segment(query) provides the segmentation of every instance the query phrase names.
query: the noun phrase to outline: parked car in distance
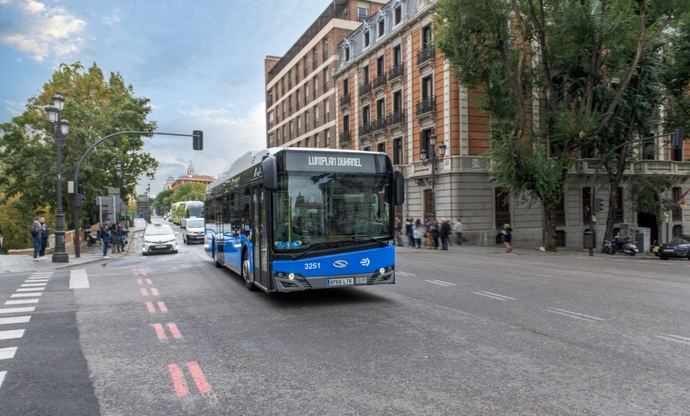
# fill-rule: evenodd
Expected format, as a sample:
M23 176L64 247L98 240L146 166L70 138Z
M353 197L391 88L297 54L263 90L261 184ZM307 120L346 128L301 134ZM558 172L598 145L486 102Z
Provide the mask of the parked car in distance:
M157 223L147 225L144 234L142 251L143 255L159 253L178 253L178 247L176 234L170 225Z
M690 261L690 235L683 235L673 238L671 241L660 246L658 250L658 254L659 258L663 260L667 260L670 258L680 258L687 257Z
M204 243L204 232L205 234L204 218L190 217L185 220L185 227L183 233L183 241L185 244L200 243Z

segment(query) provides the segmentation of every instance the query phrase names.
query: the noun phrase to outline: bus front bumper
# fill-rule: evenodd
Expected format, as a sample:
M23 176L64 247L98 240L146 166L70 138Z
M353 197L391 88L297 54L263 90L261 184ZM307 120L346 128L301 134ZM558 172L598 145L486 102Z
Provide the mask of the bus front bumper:
M293 273L273 272L273 277L276 290L280 292L290 292L317 289L325 289L341 287L347 287L362 286L384 284L395 284L395 271L391 265L390 267L380 269L373 273L353 275L317 276L313 276L305 277L299 274Z

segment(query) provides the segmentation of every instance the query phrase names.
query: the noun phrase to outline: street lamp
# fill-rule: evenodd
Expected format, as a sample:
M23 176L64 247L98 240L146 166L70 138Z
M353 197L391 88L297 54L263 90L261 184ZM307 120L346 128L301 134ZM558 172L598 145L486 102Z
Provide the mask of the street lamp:
M431 214L432 218L436 219L435 189L436 179L436 163L443 160L448 146L444 143L441 143L438 147L439 154L436 153L436 138L435 131L432 129L428 136L428 149L420 149L420 158L424 166L431 164L431 180L432 202L432 210Z
M69 130L69 125L68 121L60 118L60 114L64 107L64 97L60 95L53 95L53 104L44 107L48 119L53 125L54 132L56 139L56 193L57 199L56 214L55 247L51 262L56 262L65 263L69 262L69 257L65 249L64 234L65 234L64 225L64 217L62 197L62 178L61 174L62 164L62 153L63 137L67 135Z

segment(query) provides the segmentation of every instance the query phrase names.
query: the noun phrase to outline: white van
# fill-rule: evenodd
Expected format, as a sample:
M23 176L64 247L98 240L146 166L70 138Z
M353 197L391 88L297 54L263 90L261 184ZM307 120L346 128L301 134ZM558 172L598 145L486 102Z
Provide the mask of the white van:
M184 225L183 240L185 244L191 244L195 242L200 243L204 243L204 218L191 217L184 220Z

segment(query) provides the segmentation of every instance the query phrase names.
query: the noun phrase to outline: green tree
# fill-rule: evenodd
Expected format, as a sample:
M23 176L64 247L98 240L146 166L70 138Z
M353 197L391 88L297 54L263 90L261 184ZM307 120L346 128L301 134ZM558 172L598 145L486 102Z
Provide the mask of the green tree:
M171 199L171 203L192 200L203 201L205 196L206 189L206 185L201 183L186 183L176 188L172 195Z
M171 210L172 198L173 191L169 189L161 191L157 194L152 203L152 209L159 215L163 215Z
M64 138L63 153L63 186L72 179L77 161L90 145L99 138L117 131L129 130L144 131L154 131L156 124L146 119L151 110L148 98L136 97L132 85L127 85L119 73L111 73L106 81L102 71L95 63L86 70L79 62L70 65L61 64L38 95L29 99L24 113L1 125L0 152L0 189L9 197L17 197L16 204L30 213L46 205L54 212L55 208L55 155L56 143L52 127L45 117L44 106L51 103L53 94L62 94L66 100L61 116L70 122L70 133ZM96 208L90 203L96 196L105 194L108 187L120 187L125 201L134 191L136 178L144 174L152 177L159 162L143 151L143 139L139 137L122 137L103 144L93 151L82 168L79 182L85 186L86 202L83 212L83 217L92 217ZM71 213L72 199L63 193L65 214ZM121 177L116 174L116 164L120 165Z
M439 0L436 23L438 46L455 68L461 85L486 91L486 109L491 115L492 146L489 152L494 180L515 196L542 203L545 221L544 244L547 250L555 250L556 208L562 202L565 179L582 149L620 134L620 128L612 128L629 122L619 108L636 84L630 83L640 70L642 59L681 12L688 10L688 0L455 0ZM538 110L539 119L532 117L533 110Z

